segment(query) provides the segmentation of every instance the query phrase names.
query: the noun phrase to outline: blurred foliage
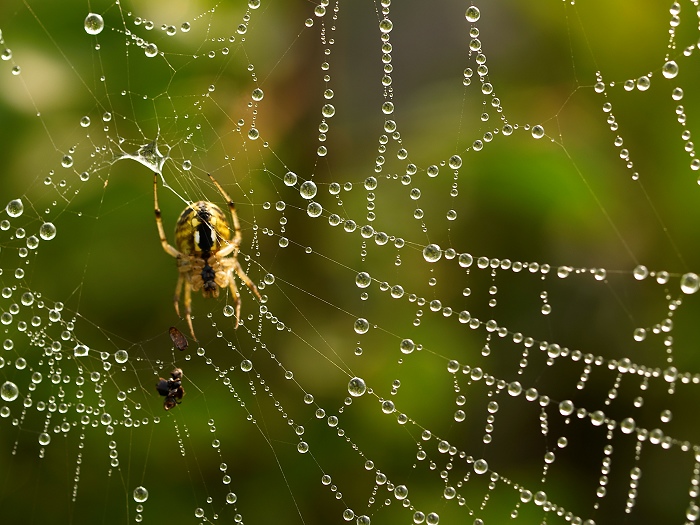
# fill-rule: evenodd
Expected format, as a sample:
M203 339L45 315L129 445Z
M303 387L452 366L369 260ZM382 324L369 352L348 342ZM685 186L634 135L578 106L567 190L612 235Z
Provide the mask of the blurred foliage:
M539 409L502 397L492 445L482 443L491 389L445 372L450 359L527 386L617 419L626 418L640 387L623 380L614 406L603 403L616 380L614 370L597 370L585 390L576 391L582 365L567 361L552 371L543 353L532 348L529 366L518 376L521 346L493 337L491 357L481 356L486 335L428 311L414 327L417 305L393 300L374 283L365 302L353 280L359 270L413 293L542 340L612 359L625 357L659 370L669 365L660 338L635 344L632 331L664 320L681 274L699 269L697 186L681 131L696 133L700 76L696 54L682 55L698 42L696 16L688 11L669 50L669 4L656 2L483 2L478 26L489 75L503 111L482 94L476 71L469 86L463 85L465 67L476 70L462 1L392 3L392 94L402 143L390 140L382 173L374 173L378 142L384 123L379 3L341 2L335 21L329 5L321 44L321 22L309 2L261 2L244 36L235 32L247 9L240 1L67 2L11 0L0 5L0 31L13 59L0 63L0 136L3 155L2 196L24 201L26 211L0 247L3 286L11 286L21 240L14 228L34 232L45 219L55 223L59 235L30 254L21 289L40 290L46 303L63 302L65 319L75 318L75 333L98 353L126 348L132 358L128 375L114 371L100 408L119 417L113 436L74 423L70 438L55 436L40 462L36 436L46 415L30 409L19 425L0 420L0 514L9 522L115 523L135 520L133 489L142 484L150 490L144 520L201 521L195 507L229 522L236 512L221 503L229 488L238 494L238 509L247 523L341 522L342 506L319 480L327 472L359 514L364 511L375 472L364 470L365 459L303 403L299 384L330 414L338 411L348 438L391 479L411 486L411 503L440 513L440 523L465 523L466 509L435 495L439 474L414 463L421 429L390 423L369 394L346 405L348 377L362 376L380 398L390 398L414 420L477 458L484 454L493 470L524 487L539 487L544 451L555 449L557 431L572 443L554 464L543 489L568 510L601 523L621 523L634 453L633 438L605 440L605 430L577 420L541 435ZM159 245L153 213L152 173L145 165L118 157L156 139L169 149L159 192L165 227L172 243L176 218L188 202L204 199L225 204L204 174L212 172L236 201L244 236L241 261L256 283L274 273L266 305L293 332L257 328L257 319L236 332L221 312L229 294L212 304L194 296L195 325L207 359L173 354L166 329L172 324L187 332L171 305L178 270ZM683 520L693 460L688 454L651 447L641 462L645 474L631 524ZM661 409L674 409L666 434L695 443L698 435L696 388L680 384L673 396L657 383L634 416L640 426L658 427ZM466 270L444 258L427 272L420 251L429 243L478 256L552 265L549 276ZM400 253L327 226L330 212L365 224L368 198L362 181L376 174L374 229L406 239ZM673 357L679 370L697 372L697 297L688 296L674 321ZM502 483L493 492L474 474L460 489L474 512L487 492L492 499L480 515L489 523L502 523L518 500ZM176 364L186 372L184 403L166 415L153 385ZM297 191L280 180L288 169L317 182L325 216L311 220ZM604 445L615 448L608 498L596 498ZM672 273L668 289L631 278L638 264ZM324 91L331 86L335 110L325 142L318 142ZM409 516L396 501L373 515L373 523L408 523ZM606 268L604 284L587 273L558 281L556 267ZM125 27L152 39L166 55L147 59ZM304 425L314 458L297 453L290 422ZM89 11L102 13L107 28L96 39L81 26ZM464 160L457 178L444 163L435 179L423 170L455 154ZM399 365L398 341L410 337L426 346ZM451 418L459 388L467 392L466 424ZM520 125L511 137L498 132L477 152L472 144L507 123ZM279 200L286 202L288 248L280 248ZM651 73L651 87L645 91L623 89L624 82ZM114 394L121 389L142 409L127 416ZM159 26L192 21L192 30L170 38ZM667 53L681 65L675 81L662 78ZM520 522L540 522L541 508L522 504ZM379 327L360 337L350 330L357 316ZM242 285L244 320L260 307ZM420 167L411 186L400 182L409 161ZM36 386L35 398L55 395L56 387L46 381ZM252 358L257 376L240 374L241 358ZM118 443L120 468L110 468L110 441ZM103 369L97 353L80 364L88 371ZM251 91L259 85L266 95L254 109L249 103ZM553 314L541 315L542 290L548 291ZM546 137L534 141L527 125L544 125ZM328 191L332 182L353 184L334 198ZM612 129L602 105L610 102L619 128ZM131 416L150 420L142 429L122 423ZM256 142L245 137L253 119L262 136ZM137 16L156 24L151 32L131 22ZM491 286L497 286L498 308L487 307ZM99 406L99 396L85 388L85 403ZM73 166L61 168L61 158L73 148ZM222 484L221 462L226 462L232 485ZM467 465L455 462L454 479L466 475ZM595 93L596 74L608 85L605 93ZM677 84L686 92L681 102L670 97ZM415 185L423 192L415 203L408 195ZM71 500L75 476L80 476L76 503ZM296 380L284 380L277 358ZM396 148L406 147L409 159L397 159ZM11 379L10 356L0 378ZM391 396L391 383L399 376L402 386ZM315 154L320 143L328 147L327 157ZM620 156L628 148L633 167ZM447 462L437 454L437 472Z

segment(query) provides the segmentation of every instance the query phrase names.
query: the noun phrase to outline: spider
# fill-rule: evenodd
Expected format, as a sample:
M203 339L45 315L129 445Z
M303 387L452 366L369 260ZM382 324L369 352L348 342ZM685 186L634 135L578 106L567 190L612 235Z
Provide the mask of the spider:
M233 298L236 320L235 328L239 327L241 304L240 295L233 276L233 271L245 283L260 301L261 297L257 287L244 271L238 260L239 251L242 238L240 226L234 202L212 175L208 175L226 201L231 215L233 226L233 240L228 222L221 208L209 201L198 201L187 206L178 219L175 231L176 248L169 244L165 235L157 193L157 174L154 173L154 198L156 222L161 243L166 253L176 258L179 273L174 296L174 305L177 315L180 316L179 302L181 290L184 284L184 298L185 316L193 339L197 341L191 320L191 290L196 292L201 289L204 297L218 297L220 288L229 287Z

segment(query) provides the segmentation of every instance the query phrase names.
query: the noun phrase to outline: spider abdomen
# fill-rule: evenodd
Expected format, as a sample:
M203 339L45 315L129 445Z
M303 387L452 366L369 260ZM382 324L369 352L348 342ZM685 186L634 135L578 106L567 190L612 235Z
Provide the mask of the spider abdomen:
M175 237L178 250L184 254L200 257L206 260L221 249L223 245L227 245L231 235L228 222L222 210L216 205L207 201L198 201L187 206L178 219L175 231Z

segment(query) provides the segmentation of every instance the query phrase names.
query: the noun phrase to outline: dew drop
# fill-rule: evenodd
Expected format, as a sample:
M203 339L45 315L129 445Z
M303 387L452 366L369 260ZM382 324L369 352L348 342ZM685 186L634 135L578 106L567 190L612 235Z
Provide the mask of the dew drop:
M102 16L98 14L94 13L89 13L85 19L84 24L84 28L86 32L91 35L96 35L102 32L104 28L104 21Z
M255 88L252 93L252 99L255 101L259 101L263 99L264 95L264 94L263 90L259 88Z
M697 274L693 273L686 273L681 277L680 284L681 291L686 294L693 294L697 292L700 287L700 279Z
M354 329L356 333L360 334L364 334L368 331L370 326L368 321L364 318L359 318L355 321L354 325Z
M371 283L371 275L366 272L361 272L359 273L358 273L355 280L356 284L359 288L367 288Z
M145 56L150 58L155 57L158 53L158 49L155 43L148 43L144 48L144 52Z
M465 16L468 22L474 23L478 21L480 17L480 10L475 6L470 6L466 11Z
M44 240L52 240L56 235L56 228L53 223L47 222L42 224L39 230L40 237Z
M436 262L441 258L442 254L440 247L436 244L429 244L424 248L423 252L423 256L426 261L432 263Z
M679 68L676 62L671 60L665 63L662 68L662 73L665 78L670 79L675 78L679 72Z
M532 127L531 133L534 139L539 139L543 137L545 133L544 127L540 125L536 125Z
M408 496L408 488L404 485L399 485L395 487L394 491L394 495L397 500L403 500L407 498Z
M317 193L317 188L316 184L312 181L308 180L301 184L299 191L300 191L300 194L303 198L308 200L313 198Z
M410 339L403 339L400 344L400 348L401 352L405 354L409 354L413 352L415 348L415 343Z
M323 209L321 205L315 202L310 202L308 206L307 207L307 213L310 217L315 218L320 216L323 211Z
M246 359L242 361L240 366L242 371L246 372L250 372L252 370L253 366L251 361Z
M127 362L129 355L128 357L128 353L126 350L120 349L115 352L114 357L116 362L120 364Z
M43 446L47 446L50 442L51 440L51 436L47 433L43 432L39 434L38 440L39 444Z
M15 199L11 201L6 205L6 211L9 217L18 217L22 215L23 211L23 204L21 199Z
M459 169L462 165L462 158L458 155L454 155L452 156L451 156L448 162L449 167L453 169Z
M141 503L145 502L148 498L148 491L145 487L141 486L139 486L134 489L133 494L133 498L135 502Z
M366 385L363 379L359 377L353 377L348 384L348 391L351 396L356 397L362 396L367 390Z
M483 459L479 459L474 462L474 469L475 473L480 474L484 474L488 469L488 463Z
M89 349L86 345L79 344L75 346L74 351L74 356L77 357L84 357L88 355L89 353Z
M19 390L16 384L10 381L5 381L0 388L0 398L5 401L8 402L14 401L19 395Z

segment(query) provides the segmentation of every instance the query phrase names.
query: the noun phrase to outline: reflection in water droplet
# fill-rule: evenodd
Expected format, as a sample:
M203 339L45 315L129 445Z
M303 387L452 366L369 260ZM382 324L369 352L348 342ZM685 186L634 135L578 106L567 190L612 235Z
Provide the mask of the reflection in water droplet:
M47 222L42 224L39 231L40 237L44 240L52 240L56 235L56 227L51 222Z
M21 199L15 199L11 201L6 205L6 210L7 214L11 217L18 217L22 215L23 211L23 204Z
M139 486L135 488L133 493L133 497L135 501L141 503L145 502L148 498L148 491L145 487L141 486Z
M352 396L357 397L362 396L366 391L366 385L363 379L359 377L353 377L348 384L348 391Z
M426 261L432 263L437 261L442 257L442 252L440 248L437 244L429 244L424 248L423 252L423 256Z
M480 10L475 6L471 6L467 8L465 15L466 18L468 22L474 23L478 21L480 17Z
M14 401L19 395L19 390L15 383L9 381L5 381L0 388L0 398L5 401L8 402Z
M96 35L102 32L104 28L104 21L102 16L98 14L94 13L89 13L85 19L84 24L84 28L86 32L91 35Z
M700 279L697 274L693 273L685 273L681 278L680 283L680 287L682 292L688 294L693 294L697 292L700 287Z
M369 323L366 319L362 318L358 318L355 322L354 324L354 328L355 332L359 334L363 334L367 332L369 329Z

